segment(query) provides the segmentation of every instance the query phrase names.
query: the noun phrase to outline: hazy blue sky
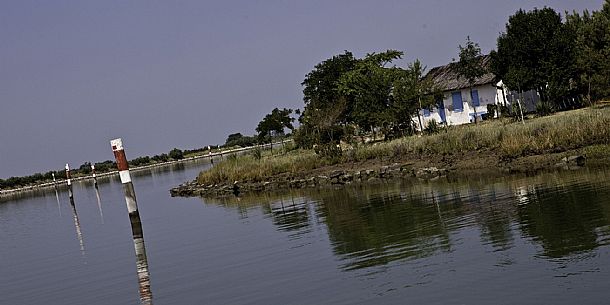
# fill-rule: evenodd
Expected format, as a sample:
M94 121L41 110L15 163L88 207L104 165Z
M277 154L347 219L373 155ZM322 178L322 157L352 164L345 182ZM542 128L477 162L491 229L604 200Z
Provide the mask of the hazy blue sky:
M128 158L167 152L172 148L193 148L224 142L229 133L253 134L257 123L275 107L303 108L301 81L314 65L347 49L361 57L367 53L395 49L404 51L407 56L396 64L403 67L417 57L430 68L450 62L468 34L486 53L493 49L499 32L503 31L508 18L518 9L549 6L558 11L602 8L602 0L511 1L502 0L356 1L133 1L123 0L83 1L52 1L2 0L0 7L0 178L59 169L67 162L76 167L86 161L94 162L113 159L108 140L122 136Z

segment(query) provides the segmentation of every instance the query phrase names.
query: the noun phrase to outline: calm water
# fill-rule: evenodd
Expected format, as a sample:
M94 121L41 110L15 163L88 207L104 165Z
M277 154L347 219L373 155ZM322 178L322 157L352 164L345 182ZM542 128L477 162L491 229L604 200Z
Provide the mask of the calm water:
M136 173L133 178L138 200L154 304L607 304L610 296L610 171L579 171L524 177L462 182L441 181L426 183L403 182L320 191L291 192L221 200L169 197L169 188L192 178L209 164L201 162ZM140 299L134 242L120 182L118 178L100 181L99 192L89 183L75 183L74 210L64 189L56 193L53 189L0 203L0 304L138 304Z

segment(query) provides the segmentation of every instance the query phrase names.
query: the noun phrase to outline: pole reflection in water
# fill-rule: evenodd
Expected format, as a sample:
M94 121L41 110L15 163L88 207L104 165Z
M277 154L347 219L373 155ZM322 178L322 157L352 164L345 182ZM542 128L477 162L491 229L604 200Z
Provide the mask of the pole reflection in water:
M104 218L101 204L101 200L98 187L97 184L97 180L94 186L96 194L97 201L100 217L101 219L101 223L104 224Z
M62 216L61 207L61 206L58 193L57 186L54 186L55 193L58 207L59 214L60 218Z
M148 268L148 264L144 240L143 237L143 232L140 219L139 214L134 215L130 214L130 219L132 228L133 238L136 256L136 260L140 298L142 304L152 304L152 293L150 289L150 277Z
M74 200L73 197L70 197L70 204L72 209L73 217L77 235L78 241L79 241L81 254L84 256L85 254L85 250L83 237L79 220L75 206Z

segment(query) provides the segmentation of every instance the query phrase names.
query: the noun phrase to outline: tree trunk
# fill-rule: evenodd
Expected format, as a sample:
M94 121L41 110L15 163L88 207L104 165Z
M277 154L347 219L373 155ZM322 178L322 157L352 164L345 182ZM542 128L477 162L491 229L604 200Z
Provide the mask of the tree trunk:
M421 118L420 111L422 110L421 99L422 98L418 97L419 108L417 114L418 114L418 118L420 129L420 134L423 134L423 130L424 130L423 124Z

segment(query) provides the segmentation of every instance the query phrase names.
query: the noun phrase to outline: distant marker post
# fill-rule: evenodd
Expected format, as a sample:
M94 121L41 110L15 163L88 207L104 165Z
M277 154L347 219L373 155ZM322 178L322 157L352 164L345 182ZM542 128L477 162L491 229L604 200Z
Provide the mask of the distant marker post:
M66 176L67 183L69 196L70 199L73 199L73 193L71 179L71 177L70 170L68 162L65 166Z
M91 163L92 177L94 181L94 185L97 189L97 179L95 170L95 166L92 164Z

